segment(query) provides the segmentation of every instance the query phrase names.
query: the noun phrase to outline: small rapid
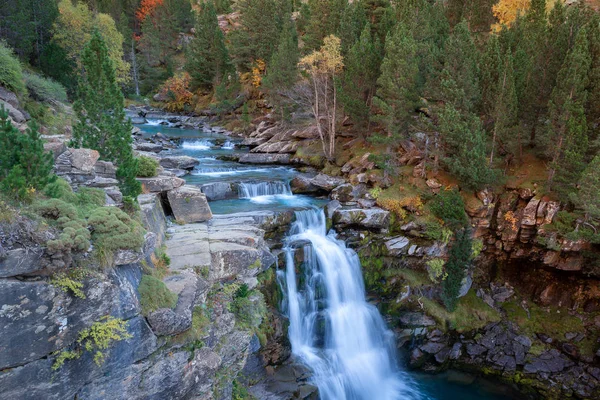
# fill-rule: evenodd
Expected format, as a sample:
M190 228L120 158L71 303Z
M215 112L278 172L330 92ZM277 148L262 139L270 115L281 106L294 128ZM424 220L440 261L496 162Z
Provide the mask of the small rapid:
M396 359L393 333L386 326L377 309L366 301L361 267L357 254L333 235L327 235L324 211L315 209L296 211L296 219L285 241L286 269L279 272L279 278L286 295L284 305L290 321L289 336L293 353L313 371L313 382L319 389L321 400L393 400L422 398L410 377L399 369ZM300 250L304 254L302 266L296 266L295 257Z
M207 140L200 140L198 141L184 141L181 145L182 149L186 150L197 151L203 151L210 150L214 145L213 143Z

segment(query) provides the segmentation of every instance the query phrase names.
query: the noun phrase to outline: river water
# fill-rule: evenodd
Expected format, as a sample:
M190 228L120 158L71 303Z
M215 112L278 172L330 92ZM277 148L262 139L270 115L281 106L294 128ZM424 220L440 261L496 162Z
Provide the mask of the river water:
M327 232L322 207L328 200L292 194L288 183L297 172L293 168L268 165L247 165L217 158L249 151L237 147L237 140L205 130L184 130L153 124L139 126L146 136L161 132L167 136L181 138L181 147L171 152L175 155L187 155L197 158L201 163L186 178L188 184L200 185L215 182L237 183L238 198L210 202L214 215L265 210L295 210L296 218L285 240L286 268L277 273L285 296L283 308L289 318L289 336L294 356L313 371L313 381L323 400L498 400L507 399L502 387L453 372L437 375L427 375L404 372L398 359L393 333L389 330L377 309L366 301L362 272L358 256L331 232Z

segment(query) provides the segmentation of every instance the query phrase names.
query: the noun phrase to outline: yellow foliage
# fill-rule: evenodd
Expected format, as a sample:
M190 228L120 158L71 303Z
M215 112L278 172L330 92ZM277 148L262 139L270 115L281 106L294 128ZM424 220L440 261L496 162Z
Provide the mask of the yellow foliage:
M266 68L266 63L261 59L257 59L259 60L256 60L255 64L252 68L252 75L251 79L252 83L252 86L256 88L260 86L262 81L262 77L264 73Z
M160 91L162 95L168 98L166 109L172 112L179 112L184 110L186 105L190 104L193 98L193 93L189 91L191 76L186 72L179 73L167 80L163 85Z
M531 4L531 0L499 0L492 8L493 13L498 22L491 27L493 32L499 32L503 26L510 26L516 19L518 15L526 13L529 9ZM546 1L546 11L549 11L554 5L554 1Z
M512 211L507 211L504 216L505 221L509 223L511 226L512 230L516 230L517 229L517 225L518 219L514 214Z
M336 74L342 71L344 65L343 62L343 57L341 53L341 40L333 34L324 39L324 43L320 50L314 51L310 54L302 58L299 63L300 67L308 72L312 75L325 74Z

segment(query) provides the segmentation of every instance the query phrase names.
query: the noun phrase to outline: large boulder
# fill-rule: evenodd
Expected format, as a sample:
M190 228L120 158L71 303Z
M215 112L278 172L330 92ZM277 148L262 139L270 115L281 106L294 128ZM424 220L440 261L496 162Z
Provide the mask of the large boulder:
M200 164L198 160L192 157L186 156L172 156L168 157L163 157L160 161L160 165L165 168L174 169L192 170L196 166Z
M42 257L44 254L44 249L40 247L34 247L30 248L20 248L7 251L4 255L0 253L0 278L16 276L29 274L40 270L44 268L44 265L40 262Z
M139 142L134 145L135 149L139 151L146 152L158 153L162 151L164 149L163 148L162 144L158 144L149 142Z
M294 194L315 193L319 192L321 189L312 184L312 180L313 178L308 175L304 174L297 174L290 182L290 188Z
M349 184L343 184L339 186L332 190L330 197L333 200L338 200L341 202L349 202L356 201L363 198L367 195L368 191L366 185L364 184L353 185Z
M199 188L190 186L184 186L168 191L167 195L171 208L176 219L185 223L200 222L208 220L212 218L212 214L205 195L201 192Z
M389 226L390 220L390 216L388 211L378 208L366 209L351 208L347 209L338 209L333 214L333 224L342 228L350 226L354 226L362 228L378 230L387 229Z
M179 188L185 184L185 180L174 176L160 175L159 176L150 178L138 178L138 181L140 181L145 191L150 192L165 192Z
M236 187L237 185L227 182L214 182L200 186L200 190L204 193L209 201L222 200L229 199L238 198L238 192Z
M312 185L316 187L326 191L330 191L340 185L344 184L345 180L342 178L329 176L321 173L311 180Z

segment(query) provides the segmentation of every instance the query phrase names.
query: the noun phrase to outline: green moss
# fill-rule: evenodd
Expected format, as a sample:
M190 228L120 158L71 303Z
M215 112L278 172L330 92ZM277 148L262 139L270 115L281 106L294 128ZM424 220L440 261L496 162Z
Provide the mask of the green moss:
M229 311L235 315L236 319L236 324L242 329L255 330L260 326L267 311L263 295L259 291L253 290L244 297L237 297L228 305Z
M58 354L52 366L52 370L56 370L63 366L66 361L69 360L77 359L81 356L81 352L65 350L58 353Z
M459 299L455 312L449 312L440 304L432 300L425 298L421 299L425 312L434 318L443 329L453 329L460 333L481 328L492 322L501 321L501 316L499 312L490 307L479 298L476 295L472 289L463 297Z
M138 289L140 296L140 304L142 309L142 313L146 315L160 308L174 308L177 303L177 295L171 292L162 281L150 275L143 275Z
M98 321L93 323L91 327L82 331L79 333L78 344L82 346L86 351L94 353L94 362L98 365L102 364L106 356L105 351L111 346L113 342L127 339L133 337L126 330L127 322L123 320L115 318L111 316L107 316Z
M234 380L232 384L233 384L232 393L232 400L255 400L256 398L249 393L246 387L236 380Z
M262 263L260 259L258 259L248 267L250 268L248 269L258 269L262 267Z
M191 345L194 349L203 347L204 343L202 339L208 335L208 329L210 325L210 317L205 305L194 307L192 314L192 324L190 328L184 332L174 336L170 340L172 343L186 345Z
M51 284L57 287L66 293L70 293L79 298L84 299L86 298L86 296L82 289L83 289L84 285L83 283L69 277L66 273L58 273L53 276L50 281Z

